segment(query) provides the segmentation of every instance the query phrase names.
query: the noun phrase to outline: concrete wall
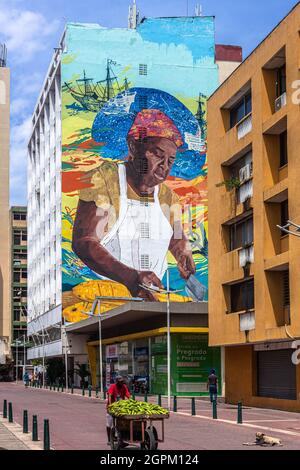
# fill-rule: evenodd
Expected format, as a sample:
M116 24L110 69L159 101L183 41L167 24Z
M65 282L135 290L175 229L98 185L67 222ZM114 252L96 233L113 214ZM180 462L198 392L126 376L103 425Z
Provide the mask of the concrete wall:
M300 6L298 6L247 59L217 91L208 101L208 126L209 216L209 234L210 242L214 249L210 251L209 266L209 290L215 294L209 298L210 345L226 345L282 339L288 338L285 329L276 325L272 308L272 303L268 301L269 291L267 272L289 266L290 274L291 324L288 328L289 334L296 337L300 336L300 293L299 286L300 267L299 263L300 251L299 238L289 237L288 245L280 239L280 232L276 226L279 220L275 205L271 201L287 189L289 202L289 217L296 222L300 221L299 201L300 195L299 175L300 171L299 148L300 139L299 128L300 114L299 105L292 104L293 81L299 79L299 36ZM227 191L225 187L215 187L226 178L223 165L252 147L253 156L253 178L254 194L249 203L254 213L254 262L251 266L250 273L255 278L255 305L256 329L249 332L249 337L239 330L239 315L226 315L227 308L222 285L244 278L243 270L239 266L237 251L227 252L222 224L239 215L239 208L236 204L234 191ZM285 46L286 50L287 82L287 105L277 112L272 109L273 97L269 100L263 75L263 66ZM237 136L237 127L228 130L229 111L225 108L227 103L250 80L252 89L252 131L239 140ZM288 170L283 181L274 180L275 166L278 174L278 161L273 152L268 156L265 144L271 133L276 133L283 121L287 119L288 141ZM272 161L273 173L269 171L270 157Z
M226 395L228 402L244 400L246 404L300 410L299 402L255 397L255 381L256 371L251 344L272 341L280 341L300 337L300 291L299 287L300 267L300 247L299 238L292 236L282 238L276 224L280 222L280 209L277 203L288 195L289 205L289 218L299 224L300 220L299 202L300 196L299 177L300 173L299 144L300 107L292 102L293 82L299 79L299 46L300 4L291 12L212 96L208 102L208 163L209 179L208 183L209 241L214 248L209 253L209 290L214 293L209 297L209 317L210 345L226 345ZM223 224L242 215L247 210L252 209L254 220L254 262L250 266L248 275L254 276L255 296L255 329L241 332L239 314L228 314L228 292L224 286L244 278L244 271L239 265L238 250L228 252ZM239 207L236 201L236 190L227 190L224 186L215 187L229 176L228 165L252 148L253 162L253 197L248 200L247 207ZM243 137L239 137L240 125L229 128L229 110L250 87L252 91L252 115L247 118L252 121ZM285 53L287 84L287 104L275 113L276 63L280 62L279 55L284 58ZM279 296L281 285L281 277L277 272L289 268L290 274L290 324L284 325L285 321ZM278 143L276 139L286 128L288 133L288 166L279 170ZM297 371L298 391L299 395L299 365Z
M300 364L296 368L297 400L288 400L262 397L256 396L256 374L257 370L256 366L255 353L252 346L225 347L225 372L226 394L226 402L235 404L242 400L243 405L258 407L295 411L300 411Z
M11 323L10 300L10 264L9 215L9 152L10 130L10 74L9 69L0 67L0 157L0 218L1 222L0 235L0 341L2 344L1 350L6 352L2 356L2 361L4 361L4 355L7 355L11 337Z

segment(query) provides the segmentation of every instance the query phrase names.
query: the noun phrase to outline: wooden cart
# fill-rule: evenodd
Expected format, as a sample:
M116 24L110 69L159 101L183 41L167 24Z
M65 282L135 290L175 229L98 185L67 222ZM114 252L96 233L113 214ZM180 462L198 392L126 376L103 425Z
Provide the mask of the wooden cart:
M141 449L150 450L156 450L158 447L158 443L164 442L164 420L169 418L169 413L165 415L125 415L121 417L113 417L113 426L111 429L110 440L111 450L118 450L128 446L140 446ZM161 422L161 437L160 437L156 428L153 424L154 421L156 423Z

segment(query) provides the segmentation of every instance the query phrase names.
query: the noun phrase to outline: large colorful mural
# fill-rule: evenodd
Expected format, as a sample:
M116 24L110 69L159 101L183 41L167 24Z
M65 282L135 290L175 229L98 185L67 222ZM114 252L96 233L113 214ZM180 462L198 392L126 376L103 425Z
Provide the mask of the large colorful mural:
M67 28L66 47L62 61L62 229L63 315L66 322L75 322L86 318L95 296L126 297L138 297L151 301L166 301L167 277L172 292L170 296L172 301L184 302L207 300L207 258L208 254L207 223L206 103L206 99L217 86L218 74L214 59L214 21L211 17L146 19L136 30L106 29L96 25L69 24ZM123 301L103 300L101 304L101 312L114 308Z

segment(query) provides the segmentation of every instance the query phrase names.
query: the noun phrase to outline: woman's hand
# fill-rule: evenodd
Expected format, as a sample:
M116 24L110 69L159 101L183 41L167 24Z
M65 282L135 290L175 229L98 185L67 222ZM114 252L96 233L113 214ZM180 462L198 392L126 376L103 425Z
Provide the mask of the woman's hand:
M142 285L152 287L156 287L159 289L163 289L163 285L162 285L160 280L153 271L136 271L136 276L135 280L128 285L127 286L131 293L135 297L140 297L152 301L158 301L155 297L154 293L142 287Z

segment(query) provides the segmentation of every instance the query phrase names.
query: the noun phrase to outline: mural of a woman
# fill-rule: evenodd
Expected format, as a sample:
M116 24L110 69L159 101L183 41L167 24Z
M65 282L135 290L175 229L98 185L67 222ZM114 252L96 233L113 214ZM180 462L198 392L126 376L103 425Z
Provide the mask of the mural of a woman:
M184 143L181 133L170 117L158 109L143 109L137 113L133 123L127 135L128 154L127 163L105 162L90 174L90 186L79 191L79 201L73 231L72 249L84 263L97 274L118 282L126 286L133 296L139 296L151 300L156 300L152 293L144 287L151 286L162 288L161 281L167 268L166 253L171 252L175 259L182 279L188 280L196 271L190 244L181 227L181 208L177 195L164 183L171 172L178 150Z

